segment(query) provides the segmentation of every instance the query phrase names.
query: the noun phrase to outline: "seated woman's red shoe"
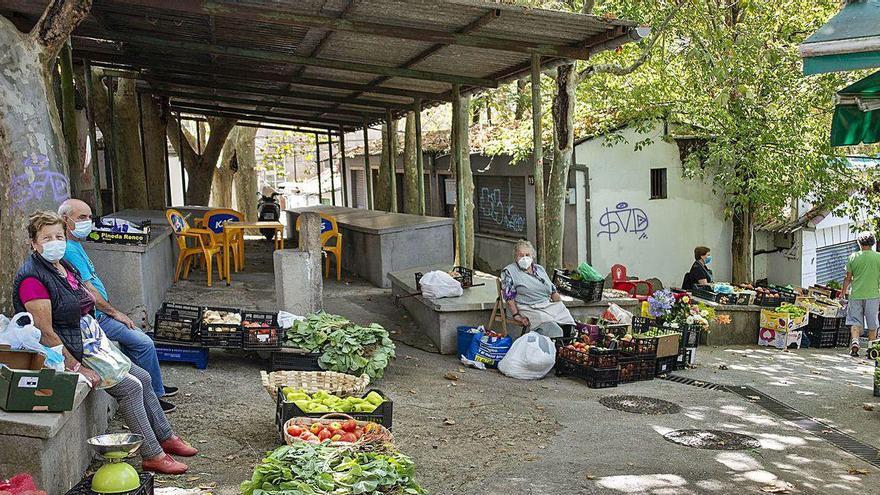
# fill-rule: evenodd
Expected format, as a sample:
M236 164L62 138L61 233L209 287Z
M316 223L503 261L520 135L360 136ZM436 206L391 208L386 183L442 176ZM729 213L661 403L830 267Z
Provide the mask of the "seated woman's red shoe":
M177 436L173 436L159 443L165 453L186 457L191 457L197 454L198 450L193 447L189 444L181 439Z
M142 469L145 471L149 471L162 474L176 475L185 473L189 469L187 465L174 459L169 454L164 454L159 456L142 460Z

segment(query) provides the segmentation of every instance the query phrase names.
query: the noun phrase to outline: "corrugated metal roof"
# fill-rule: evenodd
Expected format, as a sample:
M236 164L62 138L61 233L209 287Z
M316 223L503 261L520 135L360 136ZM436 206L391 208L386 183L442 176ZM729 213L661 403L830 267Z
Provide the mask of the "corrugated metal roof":
M411 109L415 98L420 98L425 107L448 101L453 82L459 83L463 92L476 92L528 74L532 54L540 54L545 68L574 57L586 58L592 52L608 49L638 38L634 22L475 0L94 0L91 15L73 32L74 56L97 64L138 70L146 81L144 91L200 93L202 102L214 104L225 113L240 108L252 117L257 105L273 120L291 114L317 125L336 129L340 120L347 131L379 120L387 108L397 117ZM42 13L45 3L22 0L0 0L0 13L33 25ZM323 111L282 111L264 106L270 101L324 107ZM253 101L252 106L229 102L230 98ZM371 109L362 117L350 114L356 109Z

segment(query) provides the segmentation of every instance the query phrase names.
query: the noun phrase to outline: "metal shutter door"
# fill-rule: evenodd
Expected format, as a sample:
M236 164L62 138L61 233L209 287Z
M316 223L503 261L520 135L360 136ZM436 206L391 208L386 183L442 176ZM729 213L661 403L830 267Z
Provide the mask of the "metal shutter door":
M477 219L477 231L483 233L496 234L504 236L522 238L526 236L526 178L522 176L476 176L475 181L475 188Z
M826 284L831 281L835 281L842 282L846 274L846 265L849 255L858 250L857 243L854 241L822 247L817 249L816 269L817 271L817 283L822 284Z

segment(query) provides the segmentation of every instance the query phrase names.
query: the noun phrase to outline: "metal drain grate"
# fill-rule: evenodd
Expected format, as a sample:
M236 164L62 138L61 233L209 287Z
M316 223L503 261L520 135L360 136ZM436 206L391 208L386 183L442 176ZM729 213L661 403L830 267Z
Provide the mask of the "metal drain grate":
M698 380L673 374L668 374L664 377L662 376L658 378L677 383L694 386L711 390L723 390L724 386L717 384Z
M724 386L725 390L743 397L770 412L794 424L803 430L808 431L829 442L841 449L854 455L875 466L880 467L879 449L866 444L843 432L806 415L762 392L748 386Z

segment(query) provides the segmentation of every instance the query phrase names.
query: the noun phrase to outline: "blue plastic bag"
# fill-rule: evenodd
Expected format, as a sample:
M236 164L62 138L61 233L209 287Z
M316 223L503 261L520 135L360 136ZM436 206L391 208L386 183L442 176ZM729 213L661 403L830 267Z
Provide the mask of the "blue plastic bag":
M512 346L513 340L510 336L506 335L502 337L491 336L482 331L477 331L473 336L470 347L464 357L472 361L484 363L487 367L496 368L498 364L504 357Z

